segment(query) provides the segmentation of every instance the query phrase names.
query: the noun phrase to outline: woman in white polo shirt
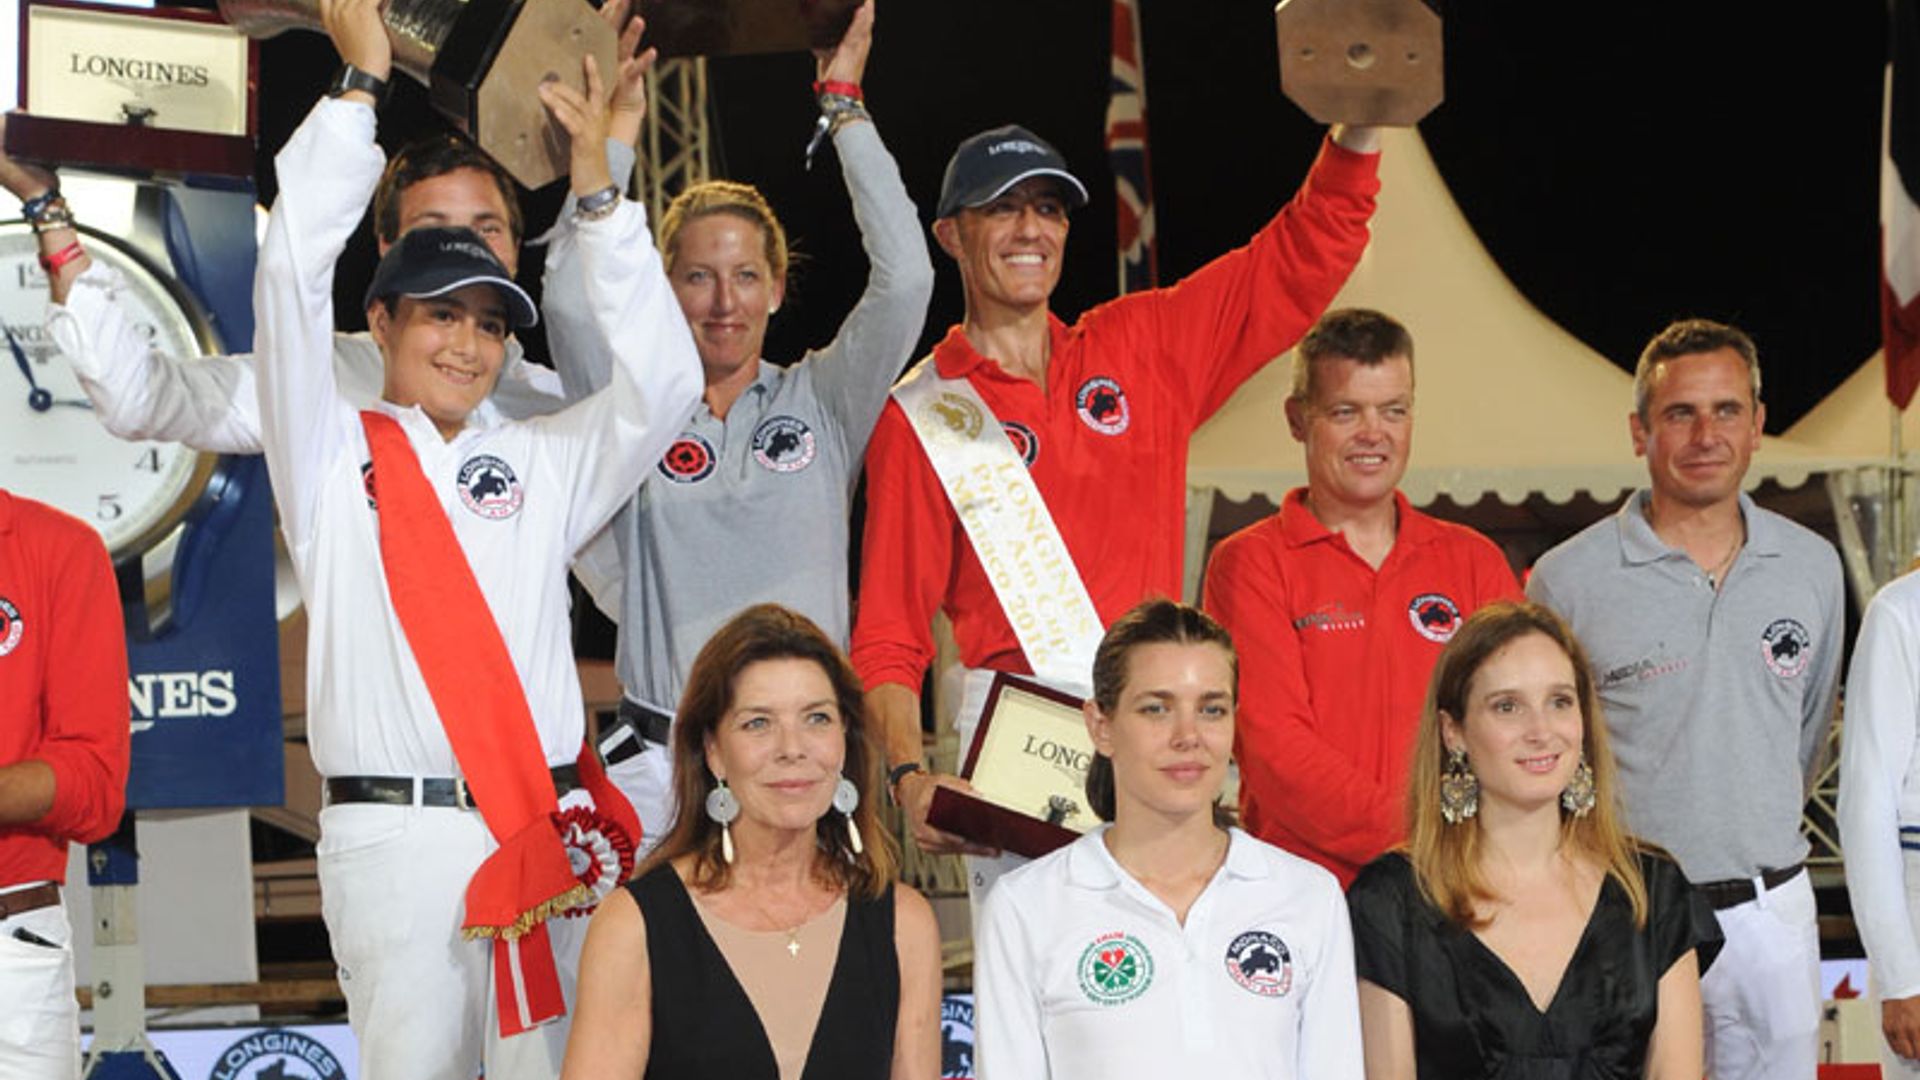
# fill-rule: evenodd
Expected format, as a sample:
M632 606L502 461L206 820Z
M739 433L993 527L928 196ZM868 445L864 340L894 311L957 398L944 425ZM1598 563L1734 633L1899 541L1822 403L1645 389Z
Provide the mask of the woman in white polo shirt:
M1135 608L1110 627L1096 655L1086 719L1097 753L1088 781L1090 803L1107 825L1004 878L987 897L976 932L977 1066L983 1080L1212 1076L1357 1080L1362 1076L1355 978L1347 906L1331 873L1232 828L1232 813L1219 803L1233 743L1238 666L1227 631L1195 608L1159 599Z

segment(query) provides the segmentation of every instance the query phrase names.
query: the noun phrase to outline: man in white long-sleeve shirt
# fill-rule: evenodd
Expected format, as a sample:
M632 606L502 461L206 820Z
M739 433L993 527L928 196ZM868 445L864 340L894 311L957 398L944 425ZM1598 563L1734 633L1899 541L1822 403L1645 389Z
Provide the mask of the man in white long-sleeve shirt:
M317 105L275 161L281 190L268 227L255 290L260 428L285 535L309 613L309 730L314 760L330 792L318 852L323 908L368 1080L469 1080L481 1067L494 1080L556 1076L566 1035L564 1022L512 1036L491 999L521 1000L521 986L489 986L489 942L462 938L472 927L475 875L497 847L496 803L472 804L473 761L455 741L460 727L482 718L445 714L431 656L400 608L391 529L374 503L396 490L384 466L367 482L376 429L399 431L407 464L429 488L491 616L556 790L568 787L584 734L583 706L569 646L566 563L649 472L698 399L702 378L690 334L668 287L639 205L619 198L601 152L605 118L575 92L548 86L541 96L574 137L575 221L589 307L617 352L608 389L547 418L506 422L485 394L501 360L515 299L501 269L425 288L411 258L474 258L480 246L439 232L413 234L387 255L368 300L368 319L387 362L382 398L362 417L333 374L333 266L381 175L372 94L352 87ZM392 61L375 0L325 0L322 14L348 67L336 86L352 86L354 71L384 81ZM582 919L546 918L561 989L571 986ZM583 807L585 793L565 791L560 807Z
M1839 823L1853 916L1868 955L1871 989L1880 1002L1883 1033L1883 1071L1888 1080L1920 1080L1920 753L1920 606L1920 574L1910 573L1885 586L1867 608L1853 654L1847 686L1841 769Z

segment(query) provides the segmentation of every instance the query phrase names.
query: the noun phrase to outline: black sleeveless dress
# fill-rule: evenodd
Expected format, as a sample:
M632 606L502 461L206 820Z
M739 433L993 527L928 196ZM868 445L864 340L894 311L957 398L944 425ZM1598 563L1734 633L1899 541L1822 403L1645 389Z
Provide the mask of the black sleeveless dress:
M664 864L626 886L645 917L651 976L653 1032L645 1080L778 1080L778 1070L772 1048L748 996L709 934L676 872ZM848 899L838 954L801 1080L886 1080L890 1073L899 1000L899 971L895 946L893 889L891 885L881 897L871 900Z

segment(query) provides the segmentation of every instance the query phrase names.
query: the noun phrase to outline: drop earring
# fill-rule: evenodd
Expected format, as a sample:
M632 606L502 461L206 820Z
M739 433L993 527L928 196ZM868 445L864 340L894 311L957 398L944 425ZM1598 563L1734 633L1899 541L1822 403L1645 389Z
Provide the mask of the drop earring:
M1583 818L1592 810L1597 801L1594 771L1583 755L1561 797L1561 806L1575 818Z
M863 855L863 844L858 827L853 815L860 801L860 792L854 783L843 775L837 783L832 802L833 808L845 816L850 846L853 856Z
M1458 824L1477 815L1479 786L1477 776L1470 770L1464 750L1455 748L1449 751L1442 770L1440 793L1440 810L1443 820L1450 825Z
M722 855L726 864L731 865L736 858L730 831L730 824L738 818L741 809L737 799L727 786L724 778L720 778L705 799L705 810L708 817L722 828Z

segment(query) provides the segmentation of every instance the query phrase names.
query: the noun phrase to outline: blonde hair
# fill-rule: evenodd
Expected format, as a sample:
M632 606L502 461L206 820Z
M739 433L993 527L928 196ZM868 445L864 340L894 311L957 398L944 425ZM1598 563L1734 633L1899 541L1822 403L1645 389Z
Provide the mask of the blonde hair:
M1588 658L1567 625L1552 610L1530 602L1499 601L1482 608L1465 621L1436 661L1416 742L1408 799L1408 852L1422 895L1457 925L1478 929L1490 920L1476 915L1476 902L1497 900L1480 868L1481 828L1477 817L1449 826L1440 815L1441 774L1447 753L1442 734L1442 713L1464 722L1472 680L1487 660L1508 643L1531 634L1543 635L1558 645L1572 664L1583 721L1582 749L1594 776L1595 804L1583 817L1561 810L1562 845L1597 860L1628 895L1636 927L1646 925L1648 900L1637 856L1644 847L1625 831L1618 806L1616 769Z
M677 243L681 230L693 221L716 214L728 214L759 227L763 238L764 254L775 281L785 282L789 268L790 256L786 233L770 205L759 191L751 185L725 180L711 180L692 185L675 197L666 210L659 225L659 246L667 268L670 272L677 256Z

